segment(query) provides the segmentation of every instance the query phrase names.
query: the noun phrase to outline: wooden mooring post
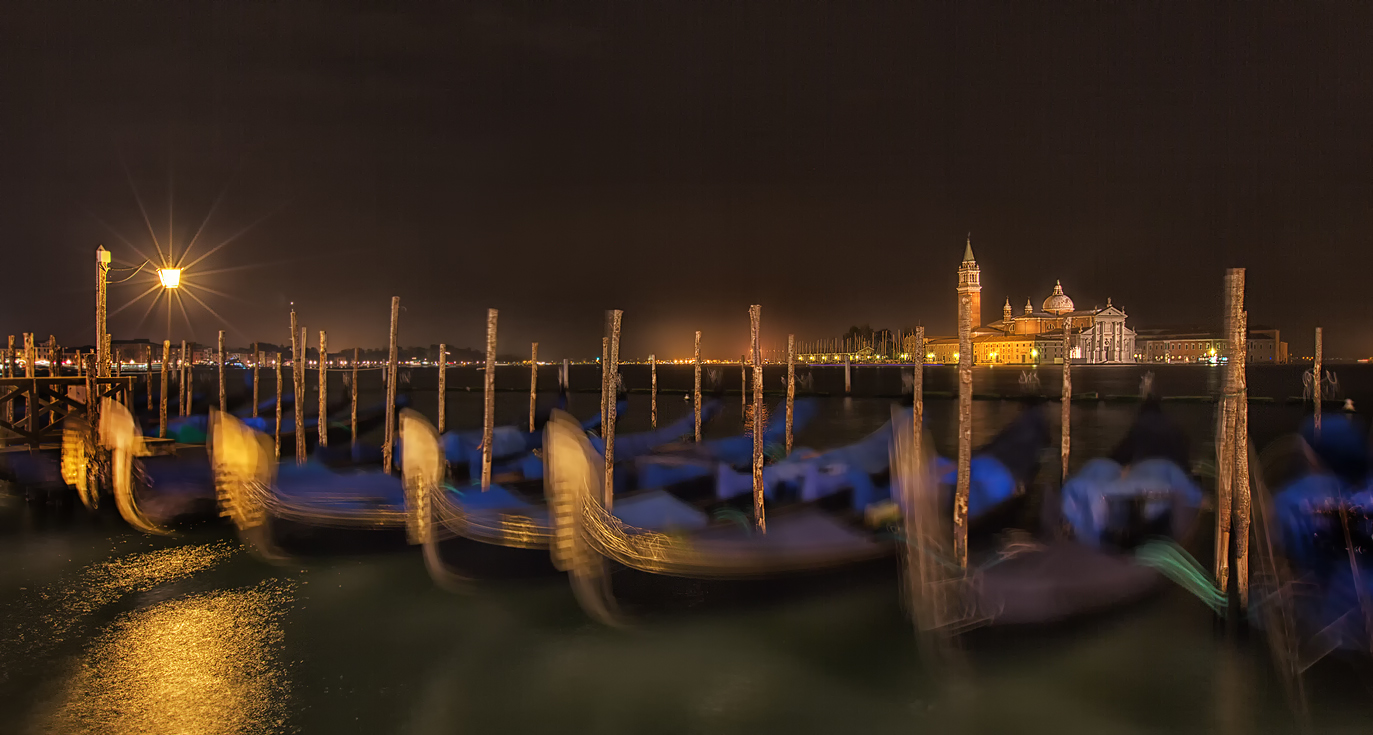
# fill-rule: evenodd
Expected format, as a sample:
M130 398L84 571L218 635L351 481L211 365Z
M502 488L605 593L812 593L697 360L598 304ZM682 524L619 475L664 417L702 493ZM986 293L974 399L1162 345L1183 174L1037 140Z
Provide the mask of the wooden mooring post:
M1069 476L1071 400L1072 396L1071 367L1071 318L1065 318L1062 345L1063 356L1062 361L1061 412L1061 444L1060 448L1061 462L1061 483L1066 483Z
M536 427L537 383L538 359L538 342L532 342L531 347L530 372L529 428L530 433L534 432Z
M355 347L353 353L351 381L351 419L350 423L351 429L351 443L356 445L357 439L358 380L359 371L358 367L359 353L359 348Z
M481 483L482 490L486 491L490 487L493 452L495 386L498 317L498 309L488 309L487 320L486 353L484 383L484 402Z
M847 395L851 394L851 357L849 354L845 354L844 359L844 368L845 394Z
M8 337L5 360L5 371L6 377L11 378L17 377L16 369L15 348L15 335L10 334ZM4 405L5 419L8 423L13 423L15 419L14 412L14 401L6 401Z
M446 417L446 353L446 343L441 343L439 347L437 393L437 431L441 434L445 431Z
M752 402L753 414L752 423L753 445L752 470L755 524L759 533L766 533L766 523L764 503L764 484L763 473L764 451L763 386L763 366L760 339L761 305L751 305L749 309L751 354L752 360Z
M159 409L159 438L165 438L167 434L168 420L169 365L171 353L171 340L163 340L163 347L160 374Z
M281 453L281 430L283 415L282 395L283 391L282 360L282 353L278 351L275 355L276 398L275 405L275 455L279 460Z
M398 370L398 330L400 306L400 297L394 296L391 301L388 361L386 369L386 388L385 425L383 453L384 473L391 474L393 466L396 425L395 423Z
M146 348L145 373L146 401L146 408L149 413L154 407L152 373L153 351L153 347L150 343ZM57 350L56 347L55 337L50 336L50 349L51 359L55 359ZM50 363L53 367L52 375L56 376L60 374L56 366L60 363L55 361Z
M224 330L218 330L217 352L218 368L218 398L219 410L227 413L226 381L225 368L226 370L225 349L225 334Z
M650 353L649 362L651 378L651 386L650 390L651 398L651 428L657 428L657 387L656 364L656 356Z
M298 417L296 439L298 455L304 458L308 458L308 435L303 424L308 418L308 411L305 405L308 394L307 372L308 358L308 330L305 326L301 326L299 336L300 358L296 365L294 370L299 386L299 396L295 413Z
M960 293L958 334L959 340L958 375L958 428L956 489L953 510L954 557L960 569L967 570L967 544L968 534L967 521L970 486L970 468L972 445L972 371L973 353L971 339L971 294Z
M608 384L611 392L607 408L607 424L605 428L605 459L603 505L608 513L613 510L614 478L614 445L617 411L616 400L618 396L618 364L622 317L623 312L619 310L611 310L610 315L609 359L607 367Z
M1242 609L1248 606L1248 541L1251 507L1247 414L1247 382L1245 371L1247 360L1247 315L1244 309L1245 270L1240 268L1227 269L1225 280L1226 307L1225 324L1228 352L1223 392L1221 400L1217 446L1217 500L1215 552L1215 574L1218 587L1228 593L1232 582ZM1234 571L1230 569L1232 542L1234 546Z
M298 465L304 464L306 457L305 434L304 422L305 418L304 405L304 385L301 371L304 349L302 328L298 326L297 312L293 308L290 313L293 391L293 412L295 447L295 460Z
M1323 331L1321 327L1315 327L1315 334L1314 358L1312 375L1314 422L1314 428L1316 436L1320 436L1322 425L1323 391Z
M32 380L32 389L25 401L25 411L26 427L29 432L34 433L38 432L38 416L37 399L38 391L36 358L37 354L33 333L23 333L24 345L25 377ZM128 402L126 397L124 403Z
M254 342L253 347L252 397L252 418L259 418L259 376L261 357L260 343Z
M700 351L701 339L701 332L696 330L694 345L694 376L693 399L694 421L694 438L696 443L700 443L702 439L701 422L701 355Z
M327 336L325 329L319 331L319 353L318 376L319 383L318 410L318 438L320 447L327 447L327 429L328 425L327 418L327 397L328 393L327 386L327 361L328 357Z
M787 346L787 370L785 444L785 449L787 456L791 454L793 446L793 416L795 392L795 342L793 334L789 334Z
M1244 308L1246 272L1244 268L1231 268L1227 273L1228 316L1227 322L1230 326L1230 354L1227 366L1227 390L1232 404L1231 455L1232 538L1235 544L1235 561L1234 578L1241 611L1247 610L1249 577L1248 555L1251 500L1247 411L1247 313Z
M98 372L95 353L93 351L83 356L83 371L85 375L85 381L87 400L87 418L90 425L95 426L98 418L99 403L94 399L97 389L96 376Z
M916 468L918 472L923 470L924 457L923 453L923 389L924 349L925 332L923 326L917 326L915 334L915 357L912 387L913 393L913 449L917 464ZM915 508L913 504L907 507Z

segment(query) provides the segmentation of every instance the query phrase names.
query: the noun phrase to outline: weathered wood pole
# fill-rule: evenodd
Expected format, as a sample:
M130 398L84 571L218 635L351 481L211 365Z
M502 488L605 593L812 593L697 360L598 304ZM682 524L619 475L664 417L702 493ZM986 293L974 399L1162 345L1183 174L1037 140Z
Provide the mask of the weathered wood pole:
M222 413L227 411L225 366L226 366L225 353L225 335L224 330L218 330L217 356L218 362L218 389L219 409Z
M1234 284L1232 269L1226 272L1224 284L1225 293L1223 331L1226 349L1232 353L1228 357L1219 405L1219 417L1216 444L1216 469L1217 475L1214 550L1214 572L1218 587L1227 596L1230 589L1230 564L1234 478L1233 474L1235 453L1234 416L1236 408L1233 391L1234 386L1233 359L1235 316L1233 309L1234 301L1232 291Z
M384 471L388 474L392 472L396 425L395 424L397 383L398 345L398 325L400 306L400 297L393 296L391 303L388 362L386 369L386 399L385 416L386 426L384 434L383 459Z
M82 358L84 367L87 402L86 407L88 421L94 425L97 419L99 402L96 398L98 387L96 377L98 370L96 366L96 355L93 350Z
M282 358L282 352L275 352L276 399L275 404L276 409L275 418L275 455L279 460L281 453L281 430L283 415L282 397L283 393Z
M608 369L610 347L609 346L609 336L604 336L602 341L601 378L601 430L602 438L606 437L608 413L608 405L614 402L616 397L611 386L611 378ZM607 335L609 328L609 317L607 317Z
M60 363L57 343L54 335L50 335L46 347L46 358L48 362L48 376L53 377L60 377ZM47 414L46 421L50 424L55 424L58 419L58 412L53 406L56 404L50 404ZM151 394L151 383L149 378L147 382L149 391L148 404L148 409L152 409ZM149 352L149 366L150 364L151 356Z
M146 408L150 413L154 407L153 394L153 388L151 367L153 358L153 347L150 343L146 348L145 373L146 401ZM51 375L56 376L60 374L57 367L59 363L56 360L56 346L55 337L50 336L50 371Z
M439 345L438 368L438 382L437 431L441 434L445 431L446 417L446 344L442 343Z
M650 353L649 360L651 379L651 428L657 428L657 387L656 364L656 356Z
M562 387L566 392L570 392L570 361L568 358L564 358L562 364L562 372L560 378Z
M491 480L491 468L493 456L494 412L498 313L497 309L488 309L487 320L486 354L484 384L484 409L481 476L481 487L483 491L489 488Z
M308 364L308 330L305 326L301 326L299 335L300 359L296 368L297 375L300 382L301 390L300 396L303 401L308 398L307 368ZM308 446L308 434L303 433L303 427L297 426L299 431L297 441L298 445ZM303 402L298 404L300 413L303 419L308 420L307 411Z
M1065 317L1062 346L1063 357L1062 362L1061 414L1061 444L1060 448L1061 462L1061 482L1066 483L1069 476L1070 444L1070 426L1072 387L1071 378L1071 320Z
M608 379L611 392L611 396L608 402L606 431L605 435L604 508L610 512L613 507L614 469L614 444L617 409L616 404L618 381L618 364L622 317L623 311L613 309L610 313L610 325Z
M253 342L253 349L252 397L252 417L256 419L259 415L259 368L261 360L261 353L259 343Z
M694 346L694 383L693 394L694 416L694 436L695 442L700 443L702 438L701 425L701 357L700 353L701 331L696 331Z
M537 393L538 348L538 343L534 341L531 345L530 376L529 426L529 432L534 432L536 427L535 422L536 415Z
M971 294L961 293L959 297L959 353L958 357L959 401L958 446L956 492L953 510L955 559L961 569L967 569L967 520L970 486L970 468L972 445L972 374L973 352L971 337Z
M844 354L844 369L845 391L846 395L851 393L851 356L848 354Z
M923 393L924 345L925 335L923 326L918 326L914 336L916 356L913 377L913 450L915 455L917 472L924 472L923 437ZM910 504L907 508L915 508L914 504Z
M795 391L795 372L794 368L795 350L794 335L789 334L787 348L787 386L785 439L786 445L786 454L790 456L793 446L793 415Z
M25 377L32 380L32 387L26 402L26 410L25 415L28 432L38 432L38 420L37 397L39 393L37 381L36 349L33 333L24 333Z
M164 340L163 346L160 375L159 410L159 438L165 438L167 434L168 417L169 364L171 356L171 345L170 340Z
M16 372L15 347L15 335L8 335L8 343L6 351L6 377L11 378L17 377ZM14 401L10 400L5 402L4 408L5 420L12 424L14 420Z
M1322 383L1323 379L1322 363L1323 359L1323 331L1321 327L1315 327L1315 340L1313 374L1313 390L1314 430L1318 438L1322 427L1323 389Z
M359 349L355 347L353 354L351 382L351 443L356 445L357 439L357 420L358 398L358 371Z
M318 434L320 447L327 447L327 415L328 411L327 404L327 361L328 351L326 330L319 330L319 362L318 377L319 381L318 412Z
M1232 454L1233 469L1231 473L1233 538L1235 545L1235 564L1234 577L1241 610L1247 610L1249 577L1248 556L1251 503L1247 413L1247 313L1244 308L1246 272L1244 268L1231 268L1227 274L1227 293L1229 297L1231 354L1228 363L1228 383L1233 405Z
M298 326L297 313L293 308L290 313L291 331L292 368L291 372L293 380L293 412L296 464L304 464L306 457L305 434L304 422L305 418L304 405L304 385L301 370L304 349L302 329Z
M750 325L750 339L752 359L752 396L753 418L752 424L753 444L752 470L755 522L759 533L766 533L763 472L764 452L763 385L763 367L760 338L761 305L751 305L749 309Z

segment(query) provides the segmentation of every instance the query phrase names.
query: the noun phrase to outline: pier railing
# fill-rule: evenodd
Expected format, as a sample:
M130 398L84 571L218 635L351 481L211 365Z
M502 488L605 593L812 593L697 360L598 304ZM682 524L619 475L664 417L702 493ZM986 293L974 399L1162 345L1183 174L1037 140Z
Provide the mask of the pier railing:
M134 384L133 376L100 378L90 377L41 377L0 378L0 431L0 439L11 444L28 444L35 447L45 443L57 443L61 441L63 424L68 417L77 416L92 418L92 407L98 406L101 399L108 397L118 399L121 393L131 397Z

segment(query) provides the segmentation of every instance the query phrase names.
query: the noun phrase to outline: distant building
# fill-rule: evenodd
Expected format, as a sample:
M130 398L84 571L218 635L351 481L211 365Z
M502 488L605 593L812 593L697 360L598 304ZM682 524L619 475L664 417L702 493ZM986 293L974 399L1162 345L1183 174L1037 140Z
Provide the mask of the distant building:
M1156 329L1143 331L1138 338L1141 344L1142 360L1148 362L1176 364L1201 363L1220 363L1228 360L1229 348L1228 339L1218 332L1198 329ZM1280 330L1267 328L1253 328L1249 330L1246 360L1250 363L1286 364L1288 360L1288 345L1280 339Z
M144 338L131 340L111 340L111 361L130 365L135 364L142 365L146 363L152 353L153 346L150 340ZM160 343L158 347L160 352Z
M1005 302L1000 320L982 326L980 311L980 269L975 260L969 239L958 272L958 294L970 293L973 298L973 357L976 364L1019 364L1060 363L1064 360L1063 337L1065 325L1069 332L1070 361L1085 363L1134 363L1137 357L1135 332L1126 325L1127 314L1108 299L1105 308L1077 309L1059 281L1037 311L1028 298L1021 314L1014 314L1009 298ZM927 343L926 362L955 363L958 359L958 341L956 337L932 337Z
M975 260L971 246L970 234L969 236L963 260L958 269L958 282L957 291L960 296L966 293L970 295L972 320L972 325L975 329L981 324L980 277L980 269Z

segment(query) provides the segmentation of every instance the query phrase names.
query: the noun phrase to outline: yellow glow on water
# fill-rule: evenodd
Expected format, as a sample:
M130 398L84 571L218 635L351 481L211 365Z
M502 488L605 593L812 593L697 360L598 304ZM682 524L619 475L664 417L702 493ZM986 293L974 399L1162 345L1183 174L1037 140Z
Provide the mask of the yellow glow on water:
M167 601L127 615L88 648L81 662L64 685L46 729L50 732L128 733L206 735L280 731L285 724L282 703L286 682L285 672L275 663L273 651L283 637L276 618L289 602L289 594L269 581L254 588L194 595Z

